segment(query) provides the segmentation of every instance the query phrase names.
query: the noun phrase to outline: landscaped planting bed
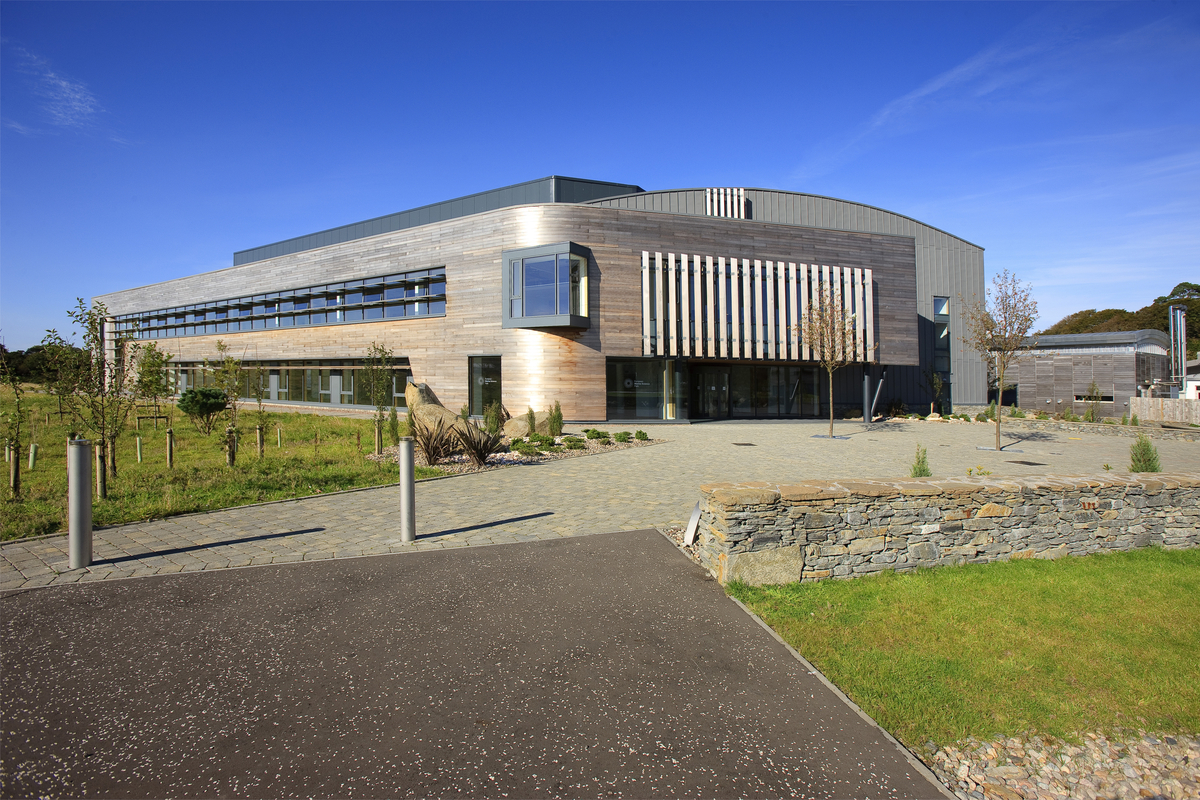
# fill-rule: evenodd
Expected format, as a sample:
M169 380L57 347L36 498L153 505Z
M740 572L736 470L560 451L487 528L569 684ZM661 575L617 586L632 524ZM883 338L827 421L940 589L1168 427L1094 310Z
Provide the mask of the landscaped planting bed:
M527 446L525 454L514 449L521 443L528 443L528 439L504 437L503 442L506 451L490 456L486 466L477 466L465 455L459 454L438 461L436 468L448 474L461 474L487 471L514 466L535 464L576 457L651 445L663 441L651 438L637 439L631 431L626 441L620 441L617 437L626 430L610 432L607 438L600 436L589 439L583 431L574 434L565 432L563 436L553 437L554 444L533 445L533 454ZM367 456L370 460L395 463L399 447L386 447L382 457L371 454ZM423 466L428 464L420 448L414 448L414 463Z

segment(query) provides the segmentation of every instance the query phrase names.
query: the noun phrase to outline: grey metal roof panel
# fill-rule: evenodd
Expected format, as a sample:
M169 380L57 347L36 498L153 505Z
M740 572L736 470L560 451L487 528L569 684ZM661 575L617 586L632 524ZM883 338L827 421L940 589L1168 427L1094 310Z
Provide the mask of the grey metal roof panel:
M1170 348L1170 338L1167 333L1153 329L1142 329L1134 331L1105 332L1072 334L1038 335L1037 340L1037 347L1044 348L1078 347L1122 344L1156 344L1168 349Z
M233 259L234 266L389 232L515 205L556 202L583 203L611 196L636 194L643 191L638 185L553 176L478 193L342 226L257 247L235 252Z

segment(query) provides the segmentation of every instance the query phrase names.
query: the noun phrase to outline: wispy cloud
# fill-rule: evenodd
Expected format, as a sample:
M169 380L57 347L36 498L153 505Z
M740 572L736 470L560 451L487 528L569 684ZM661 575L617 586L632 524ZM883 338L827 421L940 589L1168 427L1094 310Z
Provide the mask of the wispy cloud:
M13 51L19 62L19 70L30 77L32 93L38 98L38 106L49 124L60 129L80 130L94 126L98 117L104 110L96 97L84 83L73 79L53 69L48 61L21 47L15 47ZM25 134L31 135L40 131L15 121L6 121L4 125Z
M798 182L831 173L853 162L888 138L932 126L946 125L947 119L958 119L964 111L1001 107L1010 115L1053 112L1064 99L1097 89L1081 76L1094 74L1081 66L1119 62L1132 65L1168 58L1167 53L1190 54L1200 47L1200 36L1171 18L1158 19L1134 29L1103 37L1088 36L1086 30L1098 13L1079 14L1073 6L1069 14L1058 7L1052 7L1031 17L1006 35L969 58L883 105L865 120L815 144L792 177ZM1129 136L1127 132L1106 131L1095 135L1100 138Z

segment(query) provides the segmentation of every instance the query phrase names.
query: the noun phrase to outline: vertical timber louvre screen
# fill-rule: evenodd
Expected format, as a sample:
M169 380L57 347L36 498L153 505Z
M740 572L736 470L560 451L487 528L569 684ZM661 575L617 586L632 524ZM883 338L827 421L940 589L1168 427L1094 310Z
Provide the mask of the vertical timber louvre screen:
M800 362L811 361L814 354L801 335L800 324L811 305L828 300L844 308L853 325L851 345L855 362L873 362L876 344L872 269L791 262L642 251L642 336L644 356L654 356Z

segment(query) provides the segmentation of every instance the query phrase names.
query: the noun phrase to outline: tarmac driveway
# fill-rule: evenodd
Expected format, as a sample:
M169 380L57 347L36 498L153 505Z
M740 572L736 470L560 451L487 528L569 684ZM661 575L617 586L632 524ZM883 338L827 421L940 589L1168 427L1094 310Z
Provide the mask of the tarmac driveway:
M877 729L857 715L656 531L634 531L547 541L234 569L27 590L0 594L3 623L0 680L0 791L4 796L251 797L509 796L943 797Z

